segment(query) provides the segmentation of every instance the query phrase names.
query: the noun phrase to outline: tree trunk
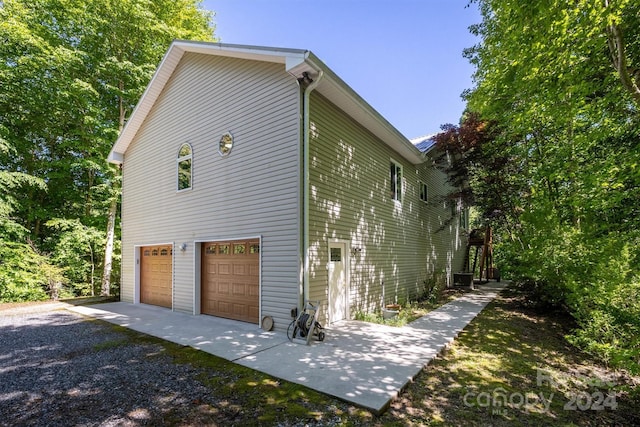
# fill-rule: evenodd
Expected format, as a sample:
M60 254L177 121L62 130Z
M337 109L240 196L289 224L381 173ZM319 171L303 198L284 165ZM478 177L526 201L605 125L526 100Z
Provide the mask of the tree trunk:
M607 41L611 60L614 67L625 90L630 93L636 104L636 105L640 106L640 87L629 72L626 54L624 37L622 31L619 26L613 23L607 27ZM605 1L605 7L609 6L608 1Z
M101 296L110 296L110 291L111 281L110 281L112 269L113 248L114 242L115 228L117 209L117 196L114 196L111 201L108 213L107 231L104 260L104 265L101 288Z
M120 171L116 171L112 183L114 190L108 213L107 232L104 259L104 265L101 288L101 296L110 296L110 291L112 266L113 250L118 199L120 192L118 186ZM126 114L126 110L122 96L118 96L119 120L119 135L124 127ZM118 86L121 92L125 91L123 81L119 81Z

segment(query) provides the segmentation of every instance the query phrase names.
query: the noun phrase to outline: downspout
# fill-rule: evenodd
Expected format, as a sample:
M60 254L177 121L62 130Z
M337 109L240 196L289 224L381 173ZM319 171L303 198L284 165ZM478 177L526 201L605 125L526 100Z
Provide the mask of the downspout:
M317 77L304 87L303 98L303 195L303 282L302 307L304 307L305 301L309 294L310 261L309 238L309 209L310 187L309 155L310 135L310 94L319 84L324 74L323 70L318 70ZM308 75L304 72L303 79L308 79Z

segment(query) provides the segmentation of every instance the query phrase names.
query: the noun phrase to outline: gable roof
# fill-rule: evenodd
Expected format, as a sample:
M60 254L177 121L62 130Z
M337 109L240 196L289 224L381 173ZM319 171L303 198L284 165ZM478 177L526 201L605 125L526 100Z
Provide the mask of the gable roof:
M422 153L404 136L311 52L307 50L263 47L219 43L176 40L171 45L109 154L108 162L120 164L124 161L124 154L140 128L183 56L187 52L229 57L282 64L293 77L300 78L306 71L313 79L320 70L325 74L315 89L324 96L413 164L418 164L424 161Z

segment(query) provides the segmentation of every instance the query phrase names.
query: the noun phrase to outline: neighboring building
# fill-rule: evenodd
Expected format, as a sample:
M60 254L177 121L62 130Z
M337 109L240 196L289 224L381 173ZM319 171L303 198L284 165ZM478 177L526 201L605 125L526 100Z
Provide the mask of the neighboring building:
M430 157L433 145L429 138L413 141L427 151L420 151L309 51L197 42L177 41L172 44L110 154L109 161L123 166L122 235L122 301L153 304L183 312L218 316L258 323L266 316L271 316L277 329L286 329L293 309L301 306L306 299L323 301L322 320L328 323L352 317L356 311L368 311L423 291L425 281L439 274L449 284L453 272L462 269L466 232L458 221L451 221L452 210L441 199L448 191L444 175L435 168Z

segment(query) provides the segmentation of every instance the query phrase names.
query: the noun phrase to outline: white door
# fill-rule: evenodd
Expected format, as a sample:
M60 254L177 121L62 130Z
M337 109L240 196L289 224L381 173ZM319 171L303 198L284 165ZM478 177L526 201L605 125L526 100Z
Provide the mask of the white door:
M329 246L329 302L328 315L329 323L336 322L347 318L347 311L348 307L347 302L348 292L347 288L346 273L347 269L345 252L346 248L346 244L332 242Z

